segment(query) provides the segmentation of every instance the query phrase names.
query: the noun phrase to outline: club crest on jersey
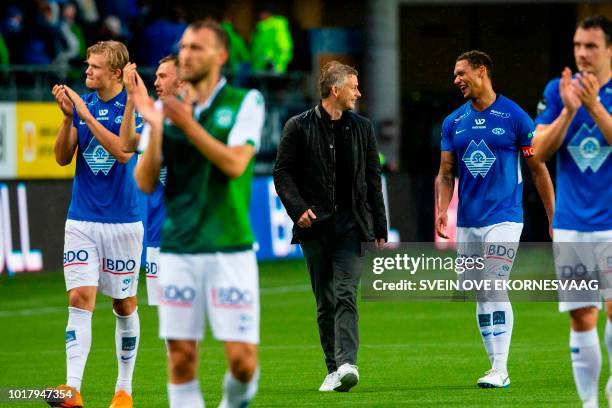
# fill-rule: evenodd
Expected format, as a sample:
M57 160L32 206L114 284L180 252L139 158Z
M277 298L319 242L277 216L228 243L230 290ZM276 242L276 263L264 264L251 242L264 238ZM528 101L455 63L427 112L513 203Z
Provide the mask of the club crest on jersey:
M486 176L496 159L496 158L483 139L477 145L472 139L462 158L468 169L473 176L476 177L480 174L483 178Z
M583 173L590 167L593 172L597 172L606 160L612 151L612 147L608 145L603 145L602 141L595 135L596 125L590 128L584 123L568 144L567 148L571 156L580 170Z
M107 176L116 160L113 156L108 153L104 147L100 145L95 137L91 139L91 140L88 146L83 152L83 156L86 162L94 174L96 176L101 170Z
M219 108L214 115L214 119L215 125L221 128L226 129L230 127L232 123L233 119L233 111L228 108Z

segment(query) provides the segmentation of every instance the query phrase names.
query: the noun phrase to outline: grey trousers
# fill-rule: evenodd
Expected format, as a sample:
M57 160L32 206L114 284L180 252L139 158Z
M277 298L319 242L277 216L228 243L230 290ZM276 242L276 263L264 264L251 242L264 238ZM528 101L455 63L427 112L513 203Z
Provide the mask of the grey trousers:
M300 244L305 255L317 306L317 317L320 339L328 372L331 373L344 363L355 364L359 345L358 318L356 299L361 272L358 261L360 253L361 236L357 225L350 213L340 212L327 221L325 225L320 225L321 233L318 238L304 241Z

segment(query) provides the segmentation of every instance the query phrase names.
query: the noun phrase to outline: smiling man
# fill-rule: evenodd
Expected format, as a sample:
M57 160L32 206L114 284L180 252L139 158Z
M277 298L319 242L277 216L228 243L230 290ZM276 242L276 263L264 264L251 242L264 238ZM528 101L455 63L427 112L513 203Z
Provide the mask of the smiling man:
M273 174L276 190L294 224L292 243L300 243L305 256L317 305L317 322L328 373L318 391L348 391L358 383L359 375L355 364L359 345L358 316L356 294L361 274L357 261L360 253L360 243L371 241L382 247L387 240L387 223L381 185L381 172L375 135L370 121L352 111L361 95L359 91L357 70L333 60L322 68L319 85L322 99L317 106L290 119L285 125Z
M612 132L612 72L610 63L612 58L612 23L605 16L593 16L579 22L573 38L575 62L580 72L573 77L569 68L565 68L561 77L549 82L544 91L544 96L538 107L536 135L533 142L537 153L544 161L556 155L557 209L554 220L554 243L560 243L555 259L558 274L563 277L568 266L585 265L592 278L598 278L595 271L609 269L609 265L602 265L601 260L612 256ZM601 353L597 331L598 309L602 306L599 296L593 299L585 297L566 302L562 297L558 308L562 312L569 312L571 324L570 345L573 373L578 393L585 407L598 407L598 385L601 366ZM612 295L602 292L606 298L607 316L604 340L612 363ZM612 375L605 388L608 401L612 407ZM571 275L564 278L584 280L584 276ZM608 290L610 283L603 280L599 282Z
M457 165L459 181L459 201L457 231L457 246L458 256L485 257L484 279L508 279L515 256L487 256L491 254L516 254L523 226L522 191L522 179L519 158L521 152L526 159L536 187L543 202L550 222L554 211L554 193L551 179L544 163L533 158L534 153L531 144L534 128L533 121L515 102L493 91L492 80L493 61L486 53L479 51L470 51L462 54L457 58L454 70L454 82L467 102L445 118L442 129L441 158L438 180L438 212L436 220L436 230L439 237L448 238L446 231L448 219L447 210L454 190L455 176L452 169ZM507 370L507 362L513 326L513 311L506 294L483 292L477 294L477 324L492 367L476 383L483 388L509 387L510 381Z

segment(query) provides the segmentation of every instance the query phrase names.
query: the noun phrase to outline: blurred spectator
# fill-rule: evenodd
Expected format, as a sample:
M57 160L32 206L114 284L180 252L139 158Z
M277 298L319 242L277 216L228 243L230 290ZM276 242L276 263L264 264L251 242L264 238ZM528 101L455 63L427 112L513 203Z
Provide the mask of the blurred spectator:
M248 48L244 40L236 31L228 16L227 16L221 24L229 38L229 59L227 65L234 76L240 75L242 73L247 73L249 70L250 57Z
M20 45L20 44L23 39L23 14L20 8L16 6L11 6L6 10L6 14L2 21L0 28L0 32L3 37L3 42L7 49L7 54L12 55L13 62L15 62L19 59L16 51Z
M293 57L293 42L289 28L289 24L286 17L272 14L270 7L263 7L259 14L259 21L256 25L252 38L251 52L252 58L252 68L256 71L272 71L278 73L282 73L286 72L287 66Z
M36 0L34 14L29 21L26 17L27 24L23 24L19 42L13 46L17 47L11 51L17 51L17 62L26 64L47 65L51 63L55 56L58 49L61 45L61 38L59 32L59 6L55 1L41 0Z
M8 48L1 33L0 34L0 71L3 71L6 65L10 64L9 52Z
M184 16L184 10L179 6L172 6L168 8L159 8L157 13L153 16L153 21L145 27L134 49L137 62L142 65L151 67L155 67L161 59L167 55L178 53L178 43L187 26Z
M129 39L128 34L125 29L124 26L119 18L113 15L108 15L110 16L105 17L102 23L96 36L95 42L112 40L121 42L127 44Z
M76 22L76 17L77 9L75 4L67 2L62 7L62 14L59 25L59 31L62 37L62 45L61 49L55 58L54 63L61 64L66 64L77 58L84 59L86 51L86 45L84 36L80 27Z
M113 16L119 19L123 27L128 27L131 22L139 13L138 4L138 0L97 0L97 4L100 14L103 19L108 17Z
M79 13L84 22L91 24L99 22L99 15L95 0L74 0L78 6Z

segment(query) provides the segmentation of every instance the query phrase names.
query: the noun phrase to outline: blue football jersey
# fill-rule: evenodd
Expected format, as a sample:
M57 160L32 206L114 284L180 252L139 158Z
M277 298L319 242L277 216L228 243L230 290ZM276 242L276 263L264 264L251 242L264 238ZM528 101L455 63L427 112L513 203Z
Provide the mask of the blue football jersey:
M68 213L68 219L97 222L116 223L136 222L142 220L141 198L133 177L133 173L137 158L135 154L125 165L120 163L101 145L75 111L73 119L73 126L77 129L78 137L78 149L75 175L73 184L72 197ZM92 114L106 129L118 136L127 97L125 89L118 95L106 102L99 99L96 92L86 94L81 97ZM137 114L136 119L136 131L142 129L142 118Z
M441 150L455 153L458 170L459 184L458 227L481 227L503 222L523 222L522 195L522 178L519 157L521 150L526 157L532 155L531 140L534 128L533 120L516 103L499 94L493 104L481 112L472 108L471 102L467 102L445 118L442 128Z
M576 230L586 232L608 230L612 230L612 160L611 155L612 149L585 108L581 107L570 124L561 146L557 151L556 170L556 202L553 228ZM549 82L545 89L543 98L538 107L538 113L535 123L549 125L558 117L564 107L559 92L559 78ZM600 101L610 114L612 111L612 79L605 86L601 87L599 94Z
M161 242L161 232L163 223L165 219L164 192L167 171L166 167L162 167L160 171L159 182L154 192L147 196L147 247L159 247Z

